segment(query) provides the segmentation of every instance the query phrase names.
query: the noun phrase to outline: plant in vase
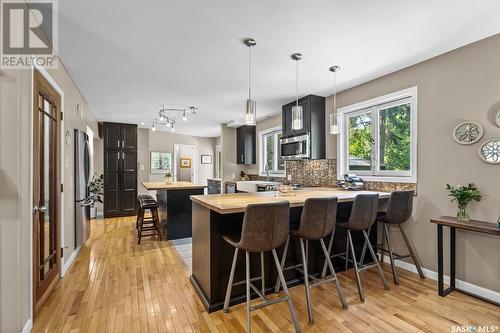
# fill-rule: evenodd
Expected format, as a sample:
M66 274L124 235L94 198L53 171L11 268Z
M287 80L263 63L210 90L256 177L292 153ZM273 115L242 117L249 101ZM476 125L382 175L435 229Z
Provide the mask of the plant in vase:
M95 218L97 209L95 205L98 202L103 204L103 193L104 179L103 174L99 175L98 176L96 172L93 176L89 184L89 192L90 194L88 198L84 201L83 205L89 206L91 211L90 214L91 218Z
M173 180L172 173L169 171L168 170L165 174L165 182L167 183L171 183Z
M450 192L449 194L452 198L451 202L457 202L458 206L457 219L460 221L469 221L470 218L467 209L468 204L473 200L479 202L481 199L481 195L478 189L471 183L467 185L462 185L452 186L449 184L446 185L446 189Z

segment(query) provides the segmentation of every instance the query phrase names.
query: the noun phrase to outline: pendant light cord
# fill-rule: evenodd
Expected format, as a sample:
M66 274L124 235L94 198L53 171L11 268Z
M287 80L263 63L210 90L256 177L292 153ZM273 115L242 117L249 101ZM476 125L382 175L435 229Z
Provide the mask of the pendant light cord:
M299 83L298 74L298 60L296 60L296 105L298 108L298 81Z
M334 71L333 76L334 77L333 82L334 88L333 86L334 94L333 98L334 110L334 114L338 113L337 112L336 103L336 71Z
M249 85L248 89L249 93L249 98L251 101L251 47L248 47L249 51L249 62L248 69L249 75L248 73L249 81Z

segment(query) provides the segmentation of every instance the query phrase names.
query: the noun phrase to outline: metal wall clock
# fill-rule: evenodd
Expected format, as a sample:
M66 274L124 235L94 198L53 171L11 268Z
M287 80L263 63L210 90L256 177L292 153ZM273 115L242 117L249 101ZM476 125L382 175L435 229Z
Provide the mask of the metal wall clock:
M496 124L499 128L500 126L500 110L499 110L496 115L495 118Z
M479 155L482 160L488 163L495 164L500 164L500 139L492 139L482 144L479 150Z
M473 144L480 140L483 134L483 130L482 126L478 123L473 121L465 121L456 126L453 132L453 136L455 141L460 144L467 145Z

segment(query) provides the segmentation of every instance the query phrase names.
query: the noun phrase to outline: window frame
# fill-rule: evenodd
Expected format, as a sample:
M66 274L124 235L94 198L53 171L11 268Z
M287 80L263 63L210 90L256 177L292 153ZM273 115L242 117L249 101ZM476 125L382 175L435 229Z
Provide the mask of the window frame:
M276 153L273 157L273 168L269 170L269 175L276 177L285 177L286 171L286 164L284 170L278 170L279 159L278 152L280 148L279 135L282 134L282 126L277 126L264 130L260 131L258 136L259 140L259 176L267 176L265 169L265 167L267 148L265 138L271 135L273 136L273 148Z
M338 157L337 162L337 175L338 179L342 179L344 174L349 173L355 173L368 181L416 183L417 179L417 129L418 119L417 96L417 85L400 91L378 97L365 101L337 109L339 117L339 125L340 131L337 142ZM402 171L380 170L379 157L380 159L380 133L379 126L380 110L408 103L410 104L410 171ZM371 118L373 131L372 156L372 170L349 170L349 163L348 118L367 112L372 112Z

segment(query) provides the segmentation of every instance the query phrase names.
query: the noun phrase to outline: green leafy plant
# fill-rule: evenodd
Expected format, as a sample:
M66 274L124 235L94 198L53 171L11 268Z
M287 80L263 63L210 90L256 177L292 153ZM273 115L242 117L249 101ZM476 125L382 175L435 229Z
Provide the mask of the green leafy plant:
M165 174L165 177L172 177L172 173L169 171L168 170Z
M102 193L104 185L104 178L103 174L99 175L98 176L96 172L92 178L89 184L89 188L90 196L85 200L84 204L93 208L97 202L102 203L103 203L103 193Z
M451 202L457 202L459 210L457 214L457 219L464 221L469 221L469 216L466 210L468 205L472 201L480 202L482 196L481 196L480 191L471 183L467 185L463 185L451 186L450 184L446 184L446 189L450 192L449 195L452 199Z

